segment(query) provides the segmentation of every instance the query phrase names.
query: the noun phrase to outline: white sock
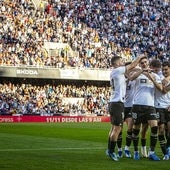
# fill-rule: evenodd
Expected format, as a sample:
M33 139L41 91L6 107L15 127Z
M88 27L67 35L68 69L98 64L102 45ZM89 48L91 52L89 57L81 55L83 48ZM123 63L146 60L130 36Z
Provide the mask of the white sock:
M149 151L149 155L154 154L154 151Z
M129 147L127 146L125 146L125 150L129 150Z
M118 151L122 151L122 148L118 148Z

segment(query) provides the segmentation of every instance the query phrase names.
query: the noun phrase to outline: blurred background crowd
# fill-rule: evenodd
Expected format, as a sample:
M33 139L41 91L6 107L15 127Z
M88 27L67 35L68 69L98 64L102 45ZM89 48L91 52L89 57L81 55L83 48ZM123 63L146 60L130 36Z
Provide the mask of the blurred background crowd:
M83 115L96 116L104 116L108 115L107 109L107 105L110 95L109 85L106 83L99 83L94 85L94 82L88 82L84 81L78 82L68 80L64 81L38 80L33 82L32 80L15 80L7 79L0 83L0 114L25 115L66 115L79 116Z
M0 66L22 66L45 67L67 68L72 67L91 69L110 69L110 60L113 55L120 55L127 61L133 60L139 53L145 53L150 59L157 58L162 61L166 60L170 60L170 4L169 0L82 0L33 0L0 0ZM80 82L75 85L59 84L52 85L52 81L43 85L39 84L35 84L35 79L26 83L20 83L10 80L4 80L2 79L0 83L0 113L21 113L25 114L42 113L46 114L57 113L64 108L66 110L60 112L64 113L74 109L75 105L66 105L61 101L63 96L75 98L84 98L84 102L76 105L76 112L86 113L88 109L89 114L107 114L107 102L109 94L108 82L98 85L95 82L83 87L82 82ZM45 48L45 42L67 44L69 48L63 47L50 51ZM95 106L95 110L91 105L91 100ZM44 93L43 97L39 96ZM76 93L73 93L73 88Z

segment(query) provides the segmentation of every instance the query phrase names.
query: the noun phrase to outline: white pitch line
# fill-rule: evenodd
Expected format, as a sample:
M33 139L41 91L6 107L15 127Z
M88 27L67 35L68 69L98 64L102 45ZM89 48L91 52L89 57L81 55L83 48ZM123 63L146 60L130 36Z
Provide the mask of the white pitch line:
M10 152L13 151L11 152L16 151L48 151L49 149L49 151L53 150L57 151L58 149L58 151L63 150L95 150L106 149L103 147L92 147L90 148L29 148L31 149L27 148L18 148L14 149L16 148L12 149L0 149L0 152L7 152L8 151Z

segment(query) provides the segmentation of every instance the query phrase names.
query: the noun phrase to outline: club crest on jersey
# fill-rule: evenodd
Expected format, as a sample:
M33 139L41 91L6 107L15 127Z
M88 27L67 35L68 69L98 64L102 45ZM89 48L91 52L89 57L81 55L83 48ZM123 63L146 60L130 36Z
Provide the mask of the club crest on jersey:
M140 83L147 83L147 79L140 79Z
M128 90L130 90L131 89L131 85L129 85L125 88Z

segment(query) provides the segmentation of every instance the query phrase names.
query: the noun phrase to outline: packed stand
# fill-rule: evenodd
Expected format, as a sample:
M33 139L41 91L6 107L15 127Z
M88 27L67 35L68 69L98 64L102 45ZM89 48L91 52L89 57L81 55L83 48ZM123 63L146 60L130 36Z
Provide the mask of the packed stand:
M154 1L128 0L98 0L72 1L74 0L66 1L49 1L45 4L41 3L37 10L30 0L1 0L0 13L0 66L33 66L44 67L44 66L61 68L68 67L91 68L101 68L106 69L110 67L109 62L113 54L120 55L128 60L135 58L138 53L145 52L149 58L158 58L163 61L164 60L170 59L170 44L169 25L170 27L169 15L170 9L168 1L152 0ZM48 115L68 113L68 110L74 113L86 114L107 115L107 103L109 96L108 87L104 86L99 90L95 85L89 86L74 87L73 85L55 85L47 84L43 86L38 86L34 84L17 84L0 82L0 108L1 114L35 114ZM55 55L49 55L44 48L44 42L67 43L76 54L72 56L67 56L66 49L59 49ZM69 97L84 98L84 104L77 103L76 105L68 104L64 104L62 98ZM74 89L76 93L71 92Z
M34 80L31 82L25 82L22 80L23 83L19 84L15 82L12 83L11 80L5 80L0 83L0 115L40 115L45 116L60 115L77 115L82 116L82 115L86 116L90 115L91 116L105 116L108 114L107 109L107 105L110 94L109 93L109 87L107 84L98 86L93 85L84 83L84 84L77 83L63 84L57 84L52 81L48 83L44 83L41 79L37 85ZM71 98L71 101L74 101L74 99L78 99L73 103L64 101L65 98Z
M0 20L0 40L0 65L8 65L17 66L26 65L44 67L42 66L60 67L58 68L69 67L102 68L109 68L109 63L112 53L120 55L128 60L135 58L138 53L144 52L148 54L149 58L158 58L163 61L170 58L170 38L169 29L170 23L169 16L170 10L169 1L165 0L162 1L156 0L151 1L147 0L88 0L81 1L77 0L68 0L56 1L50 0L45 3L41 2L37 10L31 2L32 1L24 0L18 0L6 1L2 0L0 8ZM61 49L54 55L49 55L43 47L44 43L45 42L68 43L71 48L75 52L73 56L67 56L66 49Z

